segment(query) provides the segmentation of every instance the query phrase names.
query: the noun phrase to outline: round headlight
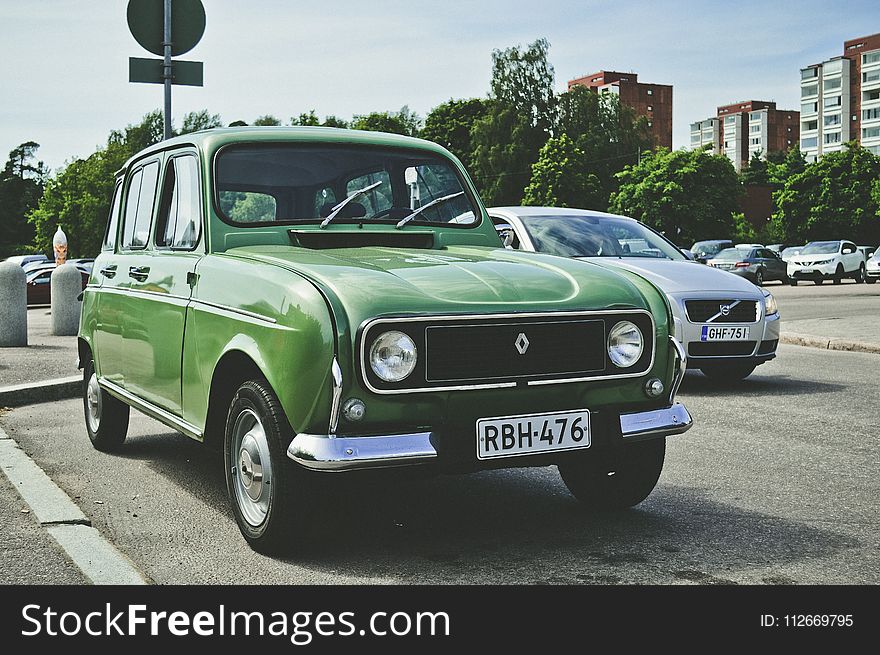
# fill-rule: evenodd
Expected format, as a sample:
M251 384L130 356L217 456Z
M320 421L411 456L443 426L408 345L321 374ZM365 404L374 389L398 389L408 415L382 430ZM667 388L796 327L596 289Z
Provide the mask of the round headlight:
M642 333L636 325L628 321L620 321L610 330L607 343L607 348L610 359L617 367L623 368L630 367L638 361L643 351L643 340Z
M416 346L410 336L398 331L390 331L382 334L373 342L369 352L369 360L371 368L380 379L386 382L398 382L409 376L415 367L417 356Z

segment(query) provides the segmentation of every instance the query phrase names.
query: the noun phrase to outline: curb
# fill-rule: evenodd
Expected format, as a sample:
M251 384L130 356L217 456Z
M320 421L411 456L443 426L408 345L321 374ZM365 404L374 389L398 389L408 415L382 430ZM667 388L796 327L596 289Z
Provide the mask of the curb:
M820 337L783 332L780 335L780 342L788 344L810 347L828 350L869 353L874 354L880 354L880 344L845 340L841 339Z
M72 376L70 377L60 378L31 383L0 387L0 406L15 407L31 404L74 398L80 396L82 389L82 376Z

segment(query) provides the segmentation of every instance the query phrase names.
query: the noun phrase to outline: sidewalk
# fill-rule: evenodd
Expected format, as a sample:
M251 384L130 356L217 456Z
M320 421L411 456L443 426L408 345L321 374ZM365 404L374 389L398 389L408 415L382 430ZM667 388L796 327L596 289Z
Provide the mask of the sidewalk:
M866 316L864 320L856 321L852 319L818 318L783 321L783 329L780 342L785 343L826 349L880 354L880 316Z

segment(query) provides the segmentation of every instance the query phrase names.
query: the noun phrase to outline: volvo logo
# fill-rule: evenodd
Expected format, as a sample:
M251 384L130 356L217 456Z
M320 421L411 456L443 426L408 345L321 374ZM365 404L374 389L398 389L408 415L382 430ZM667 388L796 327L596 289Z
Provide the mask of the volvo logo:
M520 332L517 337L514 344L516 348L520 355L524 355L527 351L529 347L530 343L525 333Z
M721 315L723 316L727 316L730 314L731 306L729 305L720 305L719 307Z

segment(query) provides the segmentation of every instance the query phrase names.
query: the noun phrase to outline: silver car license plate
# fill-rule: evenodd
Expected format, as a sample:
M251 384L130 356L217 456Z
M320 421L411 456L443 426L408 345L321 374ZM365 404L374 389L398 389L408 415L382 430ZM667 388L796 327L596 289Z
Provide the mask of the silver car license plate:
M750 326L719 326L703 325L701 333L701 341L746 341L750 340Z
M590 411L586 409L565 412L499 417L480 419L476 422L477 452L478 459L520 456L538 453L551 452L588 448L591 442L590 433Z

